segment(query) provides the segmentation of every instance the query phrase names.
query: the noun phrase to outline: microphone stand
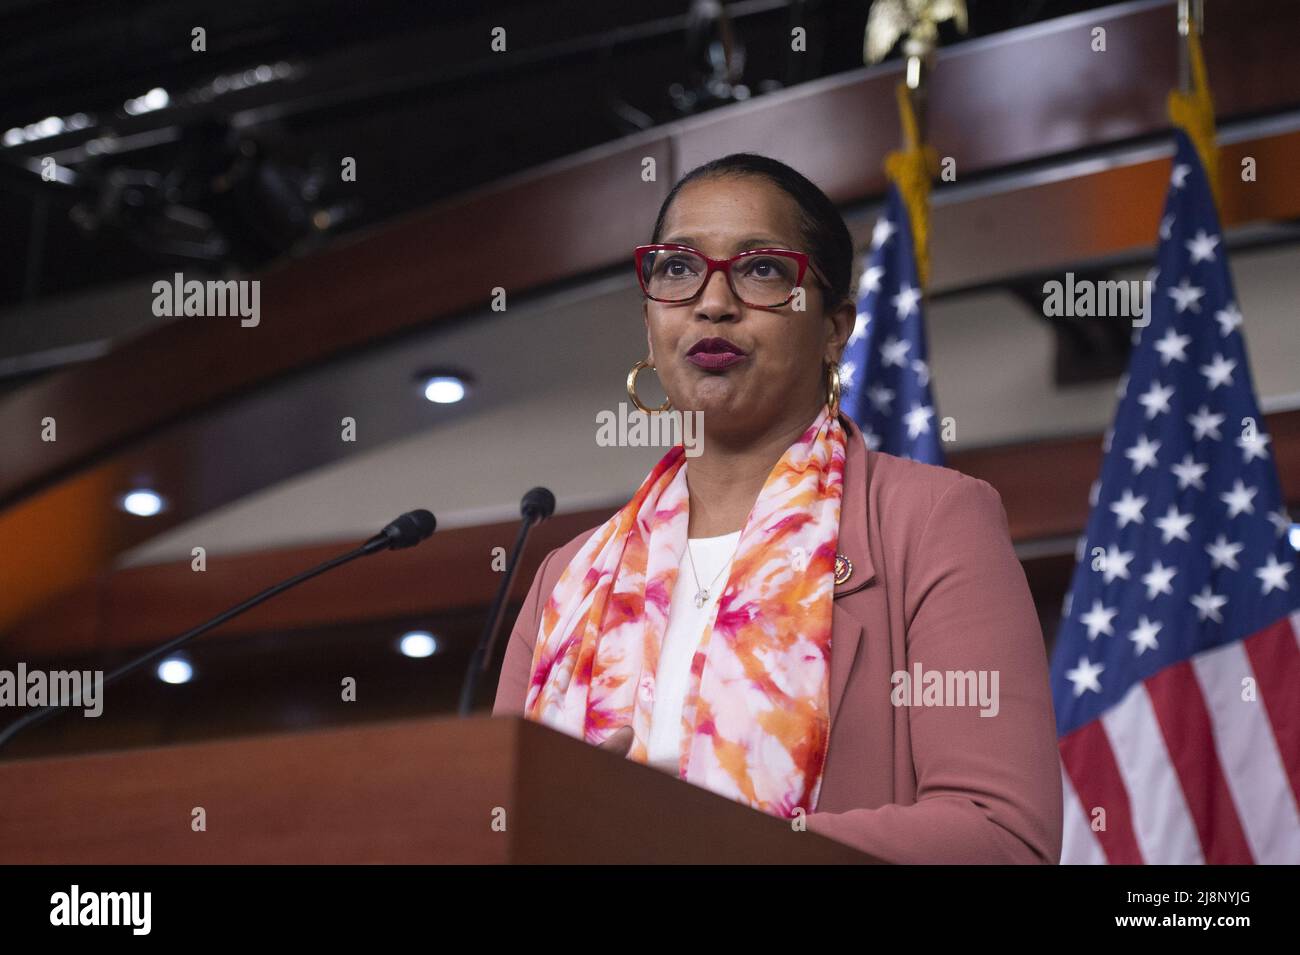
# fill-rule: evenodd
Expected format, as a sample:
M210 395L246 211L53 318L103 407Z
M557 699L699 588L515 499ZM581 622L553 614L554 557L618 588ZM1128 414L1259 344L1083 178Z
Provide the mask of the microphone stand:
M472 710L479 683L488 666L505 609L506 598L510 590L527 537L533 525L539 522L541 518L535 514L529 514L521 523L504 578L499 586L489 610L486 627L476 647L463 684L459 705L459 715L463 717L469 716Z

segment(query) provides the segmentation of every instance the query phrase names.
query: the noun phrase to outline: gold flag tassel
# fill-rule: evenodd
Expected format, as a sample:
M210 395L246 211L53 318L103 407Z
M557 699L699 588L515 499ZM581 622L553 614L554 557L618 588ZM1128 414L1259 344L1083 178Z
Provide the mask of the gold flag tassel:
M1205 171L1217 207L1219 207L1218 150L1216 142L1214 109L1197 29L1193 25L1186 35L1187 49L1191 70L1190 90L1175 89L1169 93L1167 106L1168 114L1175 126L1184 130L1196 148Z
M932 179L937 169L937 154L933 147L925 145L922 141L910 91L906 83L899 83L896 90L904 141L903 150L890 152L886 157L884 165L887 178L897 186L908 213L912 232L915 262L921 291L927 289L929 274L929 197Z

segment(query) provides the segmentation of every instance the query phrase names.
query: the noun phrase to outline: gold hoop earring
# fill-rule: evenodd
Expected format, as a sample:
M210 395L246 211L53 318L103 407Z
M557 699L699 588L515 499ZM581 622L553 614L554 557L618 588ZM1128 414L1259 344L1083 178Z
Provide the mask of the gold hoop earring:
M627 393L634 406L640 411L646 414L662 413L671 409L671 400L666 398L659 408L651 408L644 405L637 394L636 389L636 380L640 372L646 368L652 367L644 360L638 360L632 367L627 377Z
M839 412L839 405L842 387L838 364L834 363L828 363L828 402L831 417L837 416Z

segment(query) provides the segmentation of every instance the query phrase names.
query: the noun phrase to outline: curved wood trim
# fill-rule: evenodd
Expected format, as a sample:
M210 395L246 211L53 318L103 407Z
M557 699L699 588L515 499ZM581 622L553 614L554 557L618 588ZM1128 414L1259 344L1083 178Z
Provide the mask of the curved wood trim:
M160 642L237 603L262 588L349 549L357 542L344 542L213 558L204 574L192 572L188 563L171 563L105 573L12 631L3 642L7 657L37 659L93 652L110 653ZM492 547L511 547L518 525L504 523L439 532L414 551L376 556L307 583L233 621L203 639L216 640L265 631L298 629L481 608L489 604L500 578L491 568ZM1089 487L1102 468L1101 435L1089 435L953 453L949 466L992 484L1000 493L1013 539L1018 543L1081 534L1089 516ZM613 514L611 507L555 516L534 530L512 590L512 600L522 600L545 554ZM1286 501L1300 503L1300 410L1265 416ZM1029 574L1037 589L1056 583L1056 576ZM1061 559L1053 555L1042 560L1055 567Z

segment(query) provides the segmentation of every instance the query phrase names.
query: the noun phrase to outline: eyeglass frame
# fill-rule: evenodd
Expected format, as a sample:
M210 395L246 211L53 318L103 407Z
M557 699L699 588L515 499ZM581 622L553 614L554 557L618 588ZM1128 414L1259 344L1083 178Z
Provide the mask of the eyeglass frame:
M723 271L729 289L738 300L751 308L782 308L790 302L801 287L806 270L811 272L816 279L825 289L830 287L807 252L773 247L765 247L743 251L725 259L715 259L690 246L673 243L658 243L634 247L635 267L639 283L646 298L664 304L684 304L692 301L703 292L715 271ZM759 305L747 302L735 289L730 271L731 266L738 260L757 255L775 253L790 257L797 262L799 270L789 296L779 304ZM707 270L698 290L691 296L681 299L664 299L655 297L649 293L641 264L646 254L660 250L689 252L704 260L707 265Z

